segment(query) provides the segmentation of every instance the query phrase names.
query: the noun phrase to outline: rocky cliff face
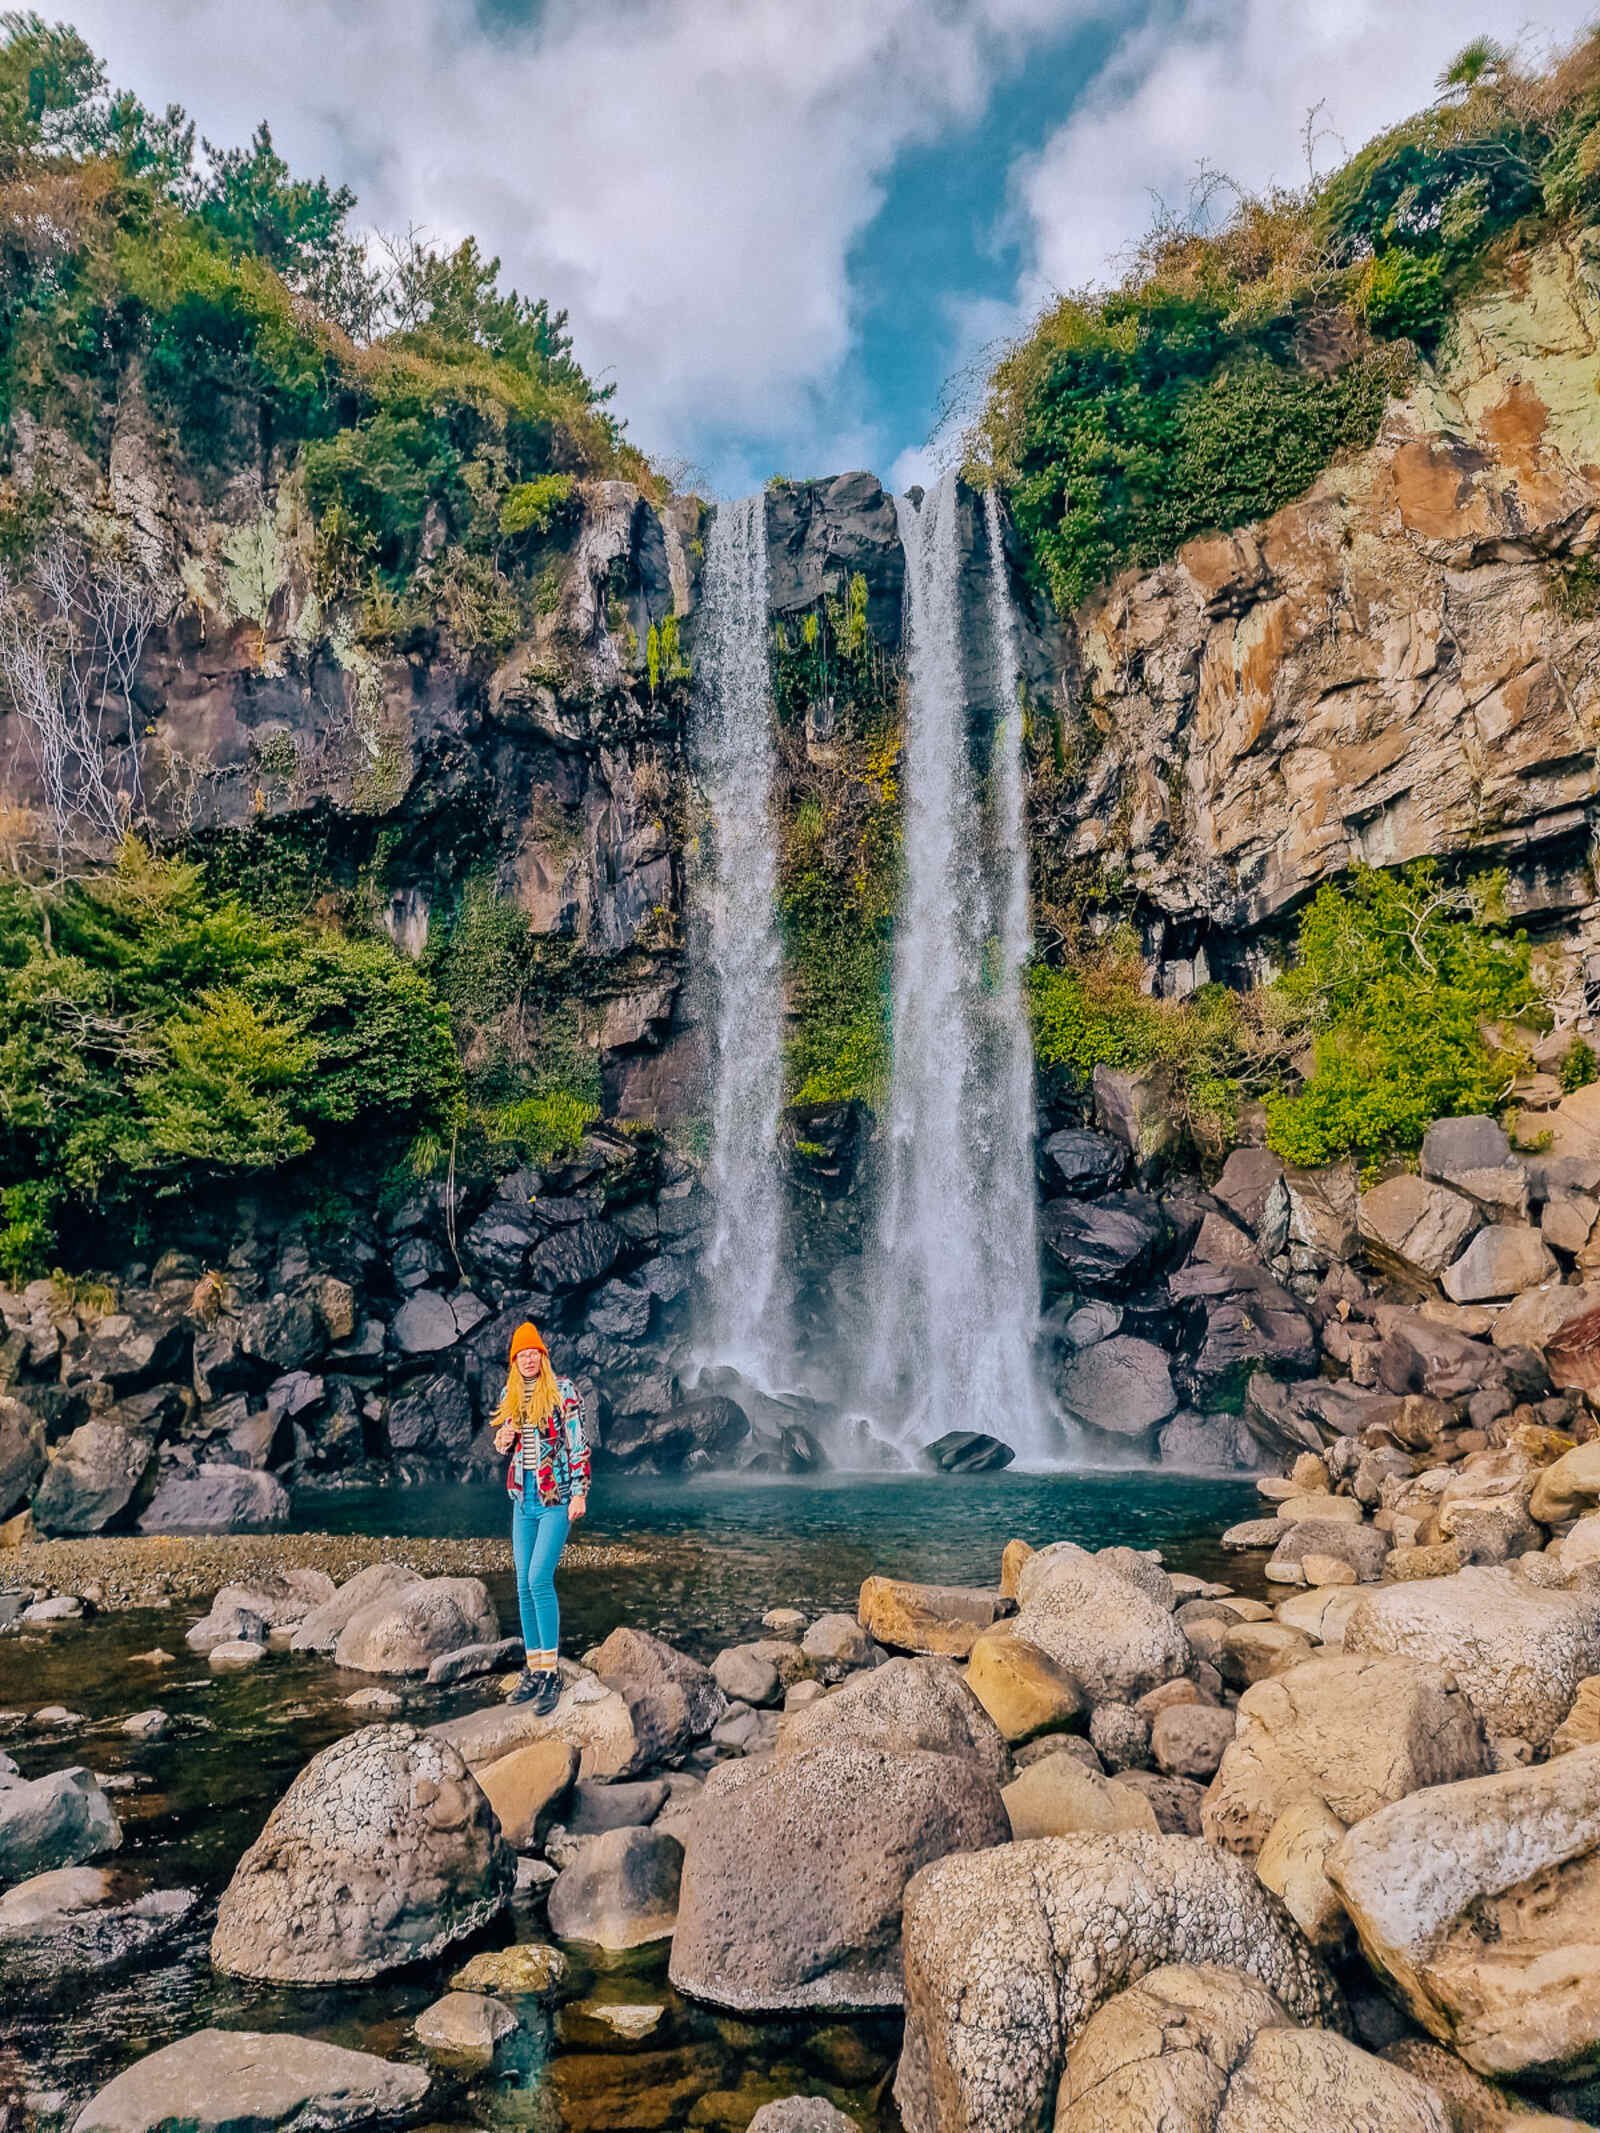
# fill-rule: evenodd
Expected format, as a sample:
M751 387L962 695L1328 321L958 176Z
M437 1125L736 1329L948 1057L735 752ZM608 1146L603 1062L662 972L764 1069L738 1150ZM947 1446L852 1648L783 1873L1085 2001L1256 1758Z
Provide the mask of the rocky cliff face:
M1535 928L1590 954L1600 945L1590 854L1596 793L1596 670L1600 655L1593 546L1600 527L1600 249L1587 237L1534 253L1460 318L1445 358L1390 408L1374 448L1329 470L1302 499L1254 528L1191 542L1163 569L1121 578L1075 620L1066 773L1040 801L1037 832L1042 877L1102 885L1141 916L1163 990L1250 970L1271 954L1287 917L1317 886L1357 860L1383 866L1430 855L1511 870L1513 909Z

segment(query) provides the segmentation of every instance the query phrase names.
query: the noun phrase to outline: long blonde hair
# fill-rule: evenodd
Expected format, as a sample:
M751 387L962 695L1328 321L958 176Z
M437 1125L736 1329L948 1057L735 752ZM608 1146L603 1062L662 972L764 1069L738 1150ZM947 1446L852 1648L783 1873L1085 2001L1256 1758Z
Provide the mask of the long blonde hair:
M547 1351L540 1350L540 1372L531 1379L525 1378L514 1361L510 1364L506 1385L493 1419L496 1427L509 1423L525 1429L544 1429L562 1407L562 1394Z

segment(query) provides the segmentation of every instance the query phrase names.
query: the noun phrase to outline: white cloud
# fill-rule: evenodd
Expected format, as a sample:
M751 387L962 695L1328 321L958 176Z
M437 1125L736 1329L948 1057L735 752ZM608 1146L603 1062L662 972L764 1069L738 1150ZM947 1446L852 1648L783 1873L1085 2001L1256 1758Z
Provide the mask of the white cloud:
M1471 34L1492 34L1509 43L1575 37L1594 14L1594 0L1536 0L1538 13L1531 25L1520 0L1477 0L1466 15L1456 0L1318 0L1318 5L1285 5L1283 0L1189 0L1180 15L1145 24L1126 38L1087 96L1041 152L1015 175L1018 199L1032 226L1031 263L1019 301L1031 310L1049 293L1105 280L1150 222L1153 195L1180 209L1203 164L1255 189L1274 179L1297 185L1307 176L1303 139L1308 113L1320 105L1315 125L1338 136L1317 146L1322 169L1432 98L1436 77Z
M548 0L527 30L492 38L473 28L463 0L80 0L73 19L110 62L113 77L153 101L182 100L214 139L239 140L265 114L291 164L354 181L366 217L390 228L416 220L444 239L473 231L503 258L510 278L570 309L584 362L619 381L619 404L643 444L672 452L710 428L761 431L801 452L852 441L820 433L817 398L840 374L854 340L849 248L877 210L885 175L903 146L980 112L996 66L1024 40L1089 11L1094 0L619 0Z

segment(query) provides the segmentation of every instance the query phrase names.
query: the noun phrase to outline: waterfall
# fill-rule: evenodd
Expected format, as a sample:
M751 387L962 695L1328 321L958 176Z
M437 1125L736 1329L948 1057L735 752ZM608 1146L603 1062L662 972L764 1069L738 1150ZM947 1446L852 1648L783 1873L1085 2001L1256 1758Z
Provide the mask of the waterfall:
M1031 1053L1021 991L1028 913L1017 653L997 510L990 505L986 615L998 688L997 718L983 776L974 758L963 646L959 491L951 473L920 504L896 499L906 563L908 706L903 764L905 875L896 942L888 1138L876 1243L876 1325L867 1394L880 1426L905 1451L953 1429L983 1430L1010 1444L1024 1464L1048 1461L1056 1451L1032 1366L1038 1292L1034 1206Z
M719 508L708 537L698 635L695 750L710 819L704 902L704 965L712 1040L710 1144L707 1171L714 1225L702 1263L704 1310L699 1339L703 1361L731 1366L765 1386L781 1381L791 1350L790 1315L779 1286L784 1257L784 1192L777 1137L783 1098L782 954L777 919L777 855L772 809L775 770L768 654L767 551L764 495Z

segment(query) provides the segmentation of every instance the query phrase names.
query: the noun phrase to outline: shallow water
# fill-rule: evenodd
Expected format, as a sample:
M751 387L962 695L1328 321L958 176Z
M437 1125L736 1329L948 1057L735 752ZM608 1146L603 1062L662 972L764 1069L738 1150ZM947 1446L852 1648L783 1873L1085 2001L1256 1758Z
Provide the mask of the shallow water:
M28 1777L77 1761L140 1786L116 1799L126 1830L120 1859L164 1884L200 1889L205 1900L191 1926L134 1970L32 2002L0 2005L0 2123L9 2101L30 2133L55 2133L98 2086L140 2055L204 2025L284 2029L408 2057L417 2052L408 2027L468 1953L362 1989L270 1991L215 1976L205 1956L215 1898L276 1800L311 1754L371 1718L342 1701L373 1678L341 1673L324 1659L275 1653L249 1673L217 1676L183 1641L199 1607L124 1613L0 1639L0 1708L25 1718L1 1743ZM623 1621L653 1630L703 1655L754 1631L767 1607L853 1608L861 1579L872 1571L951 1582L994 1582L1000 1549L1010 1537L1161 1547L1171 1567L1227 1574L1214 1535L1255 1505L1250 1484L1129 1475L827 1478L800 1483L710 1478L689 1483L601 1481L585 1538L635 1543L646 1559L629 1569L567 1569L562 1578L567 1648L577 1652ZM459 2123L537 2128L742 2127L758 2101L800 2089L829 2093L869 2129L895 2123L881 2092L898 2046L895 2022L755 2022L717 2016L678 2000L665 1983L665 1947L597 1974L590 1996L659 2005L660 2024L644 2044L624 2049L598 2023L563 2009L552 2032L537 2018L504 2048L493 2077L437 2090L432 2115ZM301 1528L392 1533L401 1558L407 1533L500 1533L506 1504L498 1487L337 1492L297 1504ZM398 1716L429 1724L493 1695L483 1682L445 1691L385 1681L406 1697ZM158 1704L174 1726L161 1741L133 1742L119 1731L124 1716ZM481 1942L542 1937L541 1915L518 1909ZM26 1714L61 1702L85 1722L46 1736L26 1722ZM505 1622L515 1620L508 1580L491 1580ZM156 1646L174 1656L164 1667L137 1663Z

